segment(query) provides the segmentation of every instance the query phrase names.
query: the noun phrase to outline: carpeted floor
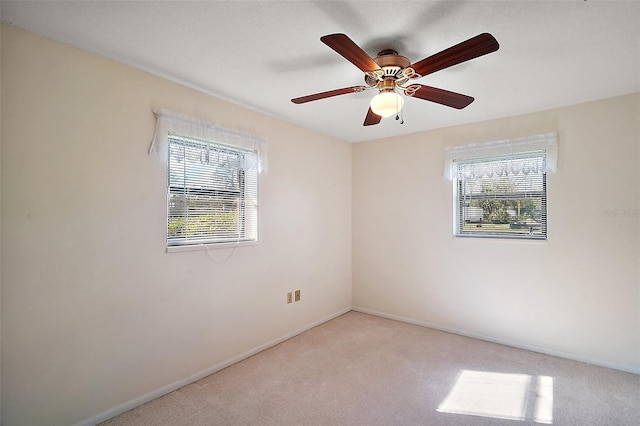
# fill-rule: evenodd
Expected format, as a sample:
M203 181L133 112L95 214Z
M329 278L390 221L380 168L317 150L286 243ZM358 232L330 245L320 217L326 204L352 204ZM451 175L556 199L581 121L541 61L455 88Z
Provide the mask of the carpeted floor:
M567 425L640 425L640 376L464 337L356 312L350 312L194 383L107 421L103 425L405 425L524 425L546 424Z

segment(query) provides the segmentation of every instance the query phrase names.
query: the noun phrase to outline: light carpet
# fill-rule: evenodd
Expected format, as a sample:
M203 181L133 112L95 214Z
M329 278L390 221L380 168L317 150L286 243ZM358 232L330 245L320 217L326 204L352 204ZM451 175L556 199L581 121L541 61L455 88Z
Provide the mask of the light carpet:
M609 425L613 426L640 425L640 376L623 372L465 337L352 311L196 382L107 421L104 426L131 425L519 425L555 424L560 425Z

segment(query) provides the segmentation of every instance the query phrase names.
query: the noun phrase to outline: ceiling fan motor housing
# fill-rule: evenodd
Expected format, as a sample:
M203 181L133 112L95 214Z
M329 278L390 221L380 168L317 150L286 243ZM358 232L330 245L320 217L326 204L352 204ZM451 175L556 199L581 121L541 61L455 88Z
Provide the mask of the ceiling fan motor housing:
M386 80L391 80L395 82L394 86L403 84L409 79L403 72L404 69L410 67L411 63L409 59L398 54L398 52L392 49L386 49L379 52L377 57L372 60L381 67L381 71L377 70L373 72L365 74L365 82L370 86L377 86L382 82Z

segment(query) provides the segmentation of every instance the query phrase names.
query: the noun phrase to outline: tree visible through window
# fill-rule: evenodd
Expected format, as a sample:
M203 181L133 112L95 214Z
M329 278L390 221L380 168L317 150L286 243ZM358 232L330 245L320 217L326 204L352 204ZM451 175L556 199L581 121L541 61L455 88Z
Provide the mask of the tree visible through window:
M456 213L455 234L459 236L492 236L518 238L546 239L547 232L546 219L546 184L545 151L537 151L507 155L459 160L454 162L456 192L455 209Z
M256 153L215 143L174 136L168 138L169 152L167 244L170 246L248 241L257 241L257 172L255 167L249 167L256 162Z

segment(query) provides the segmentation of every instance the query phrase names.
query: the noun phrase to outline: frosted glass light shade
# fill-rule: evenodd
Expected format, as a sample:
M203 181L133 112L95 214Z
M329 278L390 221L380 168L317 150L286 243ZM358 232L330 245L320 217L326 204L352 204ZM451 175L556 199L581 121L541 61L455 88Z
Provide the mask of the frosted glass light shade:
M376 114L382 117L389 117L399 112L403 108L404 100L402 96L395 92L391 91L389 92L382 92L373 97L370 103L371 110Z

